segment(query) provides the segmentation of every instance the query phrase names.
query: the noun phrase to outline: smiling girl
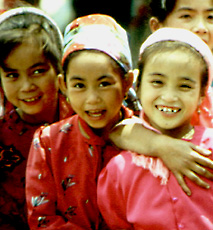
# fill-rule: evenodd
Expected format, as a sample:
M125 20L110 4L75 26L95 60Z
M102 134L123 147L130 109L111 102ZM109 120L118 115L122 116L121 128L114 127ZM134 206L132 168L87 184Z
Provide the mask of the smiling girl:
M162 28L155 32L145 41L140 50L139 69L139 74L137 82L137 92L143 107L143 112L141 115L142 124L157 132L201 146L207 149L213 149L213 129L207 128L197 125L192 124L193 117L201 110L206 107L205 100L212 96L208 93L208 87L212 81L213 61L213 56L208 46L197 36L187 30L183 29ZM127 151L123 151L118 156L114 157L102 171L99 176L98 185L98 202L100 210L108 226L112 229L162 229L166 230L177 229L190 229L209 230L213 228L213 208L212 204L213 186L213 182L209 181L211 188L207 190L197 186L186 178L187 184L192 188L193 192L189 198L180 188L173 174L165 166L159 158L146 157Z
M0 62L1 84L5 104L0 121L0 136L1 148L0 171L0 197L0 229L28 229L26 214L25 189L25 176L26 164L31 143L35 130L42 125L63 119L73 114L71 107L66 101L65 97L59 92L58 77L62 71L61 63L62 51L62 35L54 21L38 9L29 7L22 7L9 10L0 15Z

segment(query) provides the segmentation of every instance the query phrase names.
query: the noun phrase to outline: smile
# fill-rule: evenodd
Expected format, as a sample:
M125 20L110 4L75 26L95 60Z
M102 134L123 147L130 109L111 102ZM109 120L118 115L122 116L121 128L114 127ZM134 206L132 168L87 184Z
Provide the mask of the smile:
M22 99L22 101L27 102L34 102L40 99L40 97L34 97L32 98Z
M85 112L91 117L96 118L97 118L101 117L105 112L105 110L93 110Z
M156 107L159 111L164 112L169 114L173 114L178 113L181 109L176 107L172 107L162 106L156 106Z

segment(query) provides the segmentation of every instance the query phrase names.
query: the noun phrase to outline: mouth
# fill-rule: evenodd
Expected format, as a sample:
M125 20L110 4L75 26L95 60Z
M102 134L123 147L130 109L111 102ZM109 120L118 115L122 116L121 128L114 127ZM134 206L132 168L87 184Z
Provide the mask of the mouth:
M92 118L96 118L96 119L101 117L105 114L106 110L88 110L90 111L86 111L87 115L91 117Z
M37 96L39 97L35 97L22 99L23 102L30 103L36 102L41 99L41 96Z
M155 107L160 111L165 113L168 114L176 114L181 111L181 109L177 107L170 107L166 106L156 105Z

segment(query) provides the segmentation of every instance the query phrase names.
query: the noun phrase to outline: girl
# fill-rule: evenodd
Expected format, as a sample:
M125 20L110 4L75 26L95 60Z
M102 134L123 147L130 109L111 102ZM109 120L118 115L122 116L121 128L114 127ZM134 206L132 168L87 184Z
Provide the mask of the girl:
M203 40L207 43L211 50L213 49L213 4L212 0L198 0L194 1L186 0L151 0L150 5L151 14L152 16L149 21L150 28L153 32L162 27L170 27L183 28L187 29L196 34Z
M137 83L137 92L143 107L143 113L141 117L143 125L153 130L170 136L178 139L182 139L212 150L213 140L213 129L192 125L192 121L200 110L202 116L202 108L208 106L206 103L211 96L208 91L208 87L211 83L213 57L209 48L198 36L185 29L163 28L155 32L145 41L140 50L139 71L139 75ZM213 228L213 213L212 198L213 192L212 187L208 190L196 186L186 179L193 191L192 196L188 196L179 188L178 184L173 175L164 165L160 159L148 157L140 156L134 153L124 151L109 162L105 169L100 173L98 184L98 204L104 219L111 229L195 229L204 230Z
M61 63L62 49L62 35L55 23L46 15L41 11L37 9L29 7L11 9L0 16L0 61L1 83L5 105L5 109L1 109L0 131L1 153L0 166L1 174L0 178L1 182L0 191L0 229L27 229L26 207L25 196L25 177L26 163L30 146L34 132L41 125L57 121L73 114L73 112L65 98L59 91L58 78L62 71Z
M113 156L118 152L118 149L106 144L109 132L116 123L124 118L132 117L132 112L122 107L122 102L128 89L132 85L133 73L130 71L131 67L131 56L127 36L125 30L118 25L111 17L103 15L90 15L74 20L66 29L64 38L65 44L63 60L64 78L60 75L60 83L62 91L68 96L71 105L77 114L71 117L47 127L42 127L36 131L30 151L29 155L26 178L26 191L28 208L29 224L32 229L44 228L51 229L98 229L101 221L99 211L97 206L96 189L97 178L101 169L108 161ZM104 150L109 148L110 150L106 156Z
M213 49L213 4L212 0L198 0L194 1L184 0L151 0L150 3L151 17L149 22L151 31L153 32L162 27L168 27L185 28L198 35L205 42L206 42L211 50ZM207 160L196 152L195 151L202 153L198 148L198 147L191 144L183 146L184 151L181 155L181 146L180 149L177 142L174 149L170 149L172 139L164 140L165 136L159 136L159 141L152 142L159 145L162 143L167 143L168 150L167 154L165 148L163 155L158 154L156 155L156 151L152 152L152 156L160 156L164 162L172 171L185 192L190 195L191 193L190 189L184 181L184 177L186 176L199 185L207 187L207 183L198 176L199 174L203 176L209 175L204 167L200 168L201 165L206 166ZM121 148L126 149L144 154L144 145L140 144L144 141L149 142L144 137L144 130L142 126L137 124L130 124L122 123L127 125L118 126L110 136L114 143ZM202 112L206 117L210 116L209 119L196 119L195 122L199 120L201 124L207 127L213 127L213 125L211 117L213 113L211 106L204 108ZM185 161L179 160L181 156L185 159ZM207 104L212 103L210 100ZM210 86L208 90L212 90ZM178 148L180 151L176 152ZM157 147L161 149L161 146ZM182 145L181 141L179 144Z

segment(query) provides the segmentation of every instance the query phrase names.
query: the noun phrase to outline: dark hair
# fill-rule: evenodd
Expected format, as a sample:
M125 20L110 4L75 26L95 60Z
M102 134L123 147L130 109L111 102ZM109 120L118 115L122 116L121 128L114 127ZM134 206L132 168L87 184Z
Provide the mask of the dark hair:
M149 12L150 16L153 16L157 18L161 22L163 22L166 18L173 10L175 6L177 0L150 0L149 7Z
M54 67L57 74L62 72L61 62L62 56L62 44L60 35L55 25L51 23L49 19L44 16L30 12L26 11L21 14L14 15L4 20L0 25L0 65L3 66L5 60L13 49L23 43L25 40L30 39L40 46L46 59L49 60Z
M150 56L160 53L168 51L172 51L181 50L185 52L186 53L187 52L191 55L192 55L198 59L201 60L203 68L202 67L201 78L201 95L204 96L205 94L205 90L208 84L209 73L208 69L208 65L201 54L194 48L188 44L178 41L160 41L162 42L157 42L146 48L144 52L140 55L138 65L139 73L138 78L136 84L136 90L138 91L141 85L143 71L144 67Z

